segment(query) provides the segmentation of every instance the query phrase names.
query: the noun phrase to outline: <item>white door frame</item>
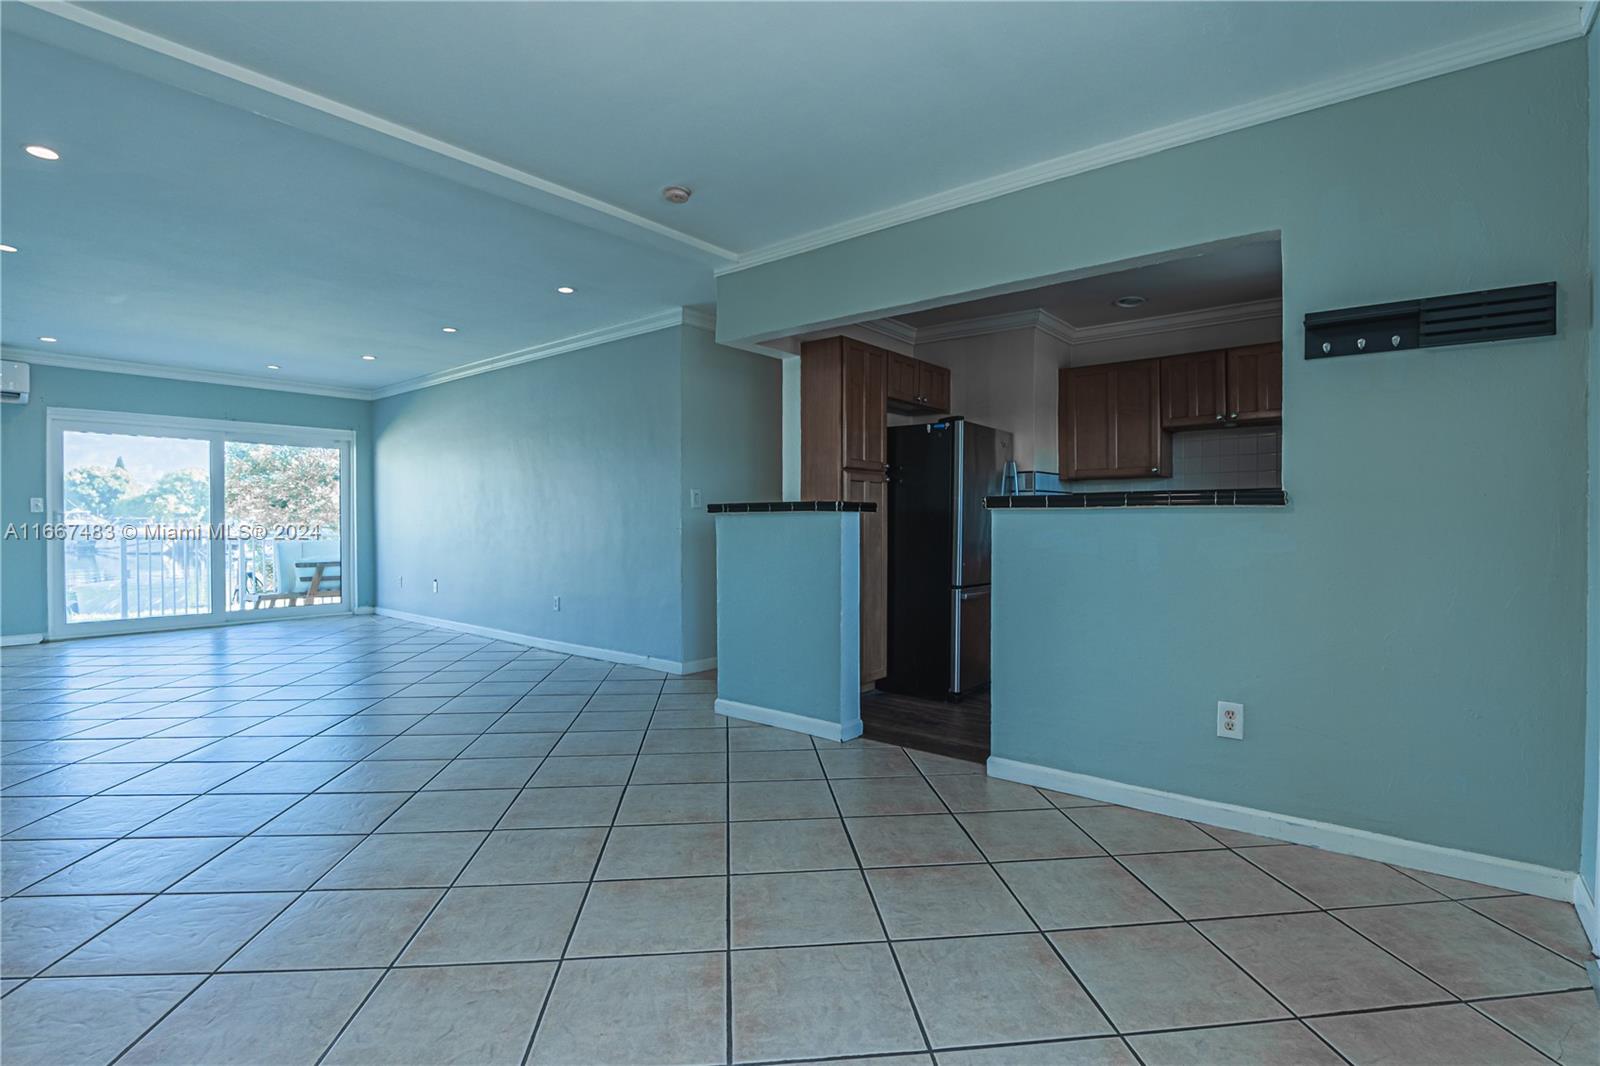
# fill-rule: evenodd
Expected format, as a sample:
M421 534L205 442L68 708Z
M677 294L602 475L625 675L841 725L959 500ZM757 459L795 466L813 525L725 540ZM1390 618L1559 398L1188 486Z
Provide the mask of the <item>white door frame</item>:
M351 430L57 407L46 409L46 451L48 515L52 524L64 521L63 478L63 433L73 431L177 436L210 441L211 524L226 524L223 445L228 441L340 448L342 471L340 493L341 527L340 602L255 612L229 612L226 597L226 543L211 541L211 611L201 614L69 624L65 618L64 541L54 538L47 543L48 638L52 640L100 635L158 631L276 620L315 615L353 613L359 596L356 434Z

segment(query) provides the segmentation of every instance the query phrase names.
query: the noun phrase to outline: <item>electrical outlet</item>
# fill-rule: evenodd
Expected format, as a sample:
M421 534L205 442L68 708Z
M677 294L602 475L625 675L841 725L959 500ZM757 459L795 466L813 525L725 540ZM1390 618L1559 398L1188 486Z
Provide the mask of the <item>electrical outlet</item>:
M698 509L704 506L703 491L700 489L690 489L690 507L694 509Z
M43 498L35 497L30 498L30 511L33 513L41 513L45 510Z
M552 611L559 612L561 609L561 597L558 595L553 597Z
M432 589L433 593L438 593L438 579L434 578L436 579L432 579Z
M1217 705L1217 736L1241 741L1244 737L1244 705L1239 703L1219 701Z

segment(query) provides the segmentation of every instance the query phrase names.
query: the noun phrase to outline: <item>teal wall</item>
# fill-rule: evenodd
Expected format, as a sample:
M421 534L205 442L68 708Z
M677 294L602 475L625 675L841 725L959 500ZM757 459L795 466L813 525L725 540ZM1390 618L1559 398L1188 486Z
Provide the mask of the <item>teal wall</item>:
M1588 361L1588 469L1589 475L1587 696L1584 765L1586 769L1581 840L1582 856L1580 870L1592 899L1600 899L1600 799L1600 323L1595 320L1600 314L1600 28L1592 28L1587 36L1589 185L1588 238L1591 316Z
M859 515L834 513L732 514L716 515L717 610L719 631L718 698L813 719L836 731L843 726L845 738L859 735Z
M766 439L780 403L778 361L719 347L704 330L674 327L379 400L375 405L379 606L549 640L681 663L715 656L712 571L703 561L710 516L688 507L688 488L700 488L711 503L730 492L776 497L779 443ZM704 483L686 483L686 467Z
M27 523L46 517L29 512L29 497L48 497L46 486L46 408L59 407L354 430L356 434L356 498L359 568L358 591L362 606L374 603L373 472L370 404L364 401L39 365L31 365L29 403L0 407L0 510L5 522ZM0 634L42 634L48 627L46 550L43 541L0 541Z
M710 331L694 328L682 329L683 380L682 461L684 483L682 557L683 587L683 637L687 660L705 659L716 655L716 559L714 517L704 508L707 503L781 499L782 365L779 360L717 345ZM690 506L689 490L700 489L703 503Z
M1108 778L1571 870L1577 866L1584 772L1587 278L1586 56L1584 42L1574 41L1054 182L719 278L719 336L760 337L1243 235L1280 231L1284 266L1284 483L1294 503L1288 510L1014 514L998 518L994 617L994 754ZM1561 286L1560 335L1523 342L1308 362L1300 358L1306 312L1550 279ZM1245 702L1248 739L1239 744L1214 737L1215 701Z

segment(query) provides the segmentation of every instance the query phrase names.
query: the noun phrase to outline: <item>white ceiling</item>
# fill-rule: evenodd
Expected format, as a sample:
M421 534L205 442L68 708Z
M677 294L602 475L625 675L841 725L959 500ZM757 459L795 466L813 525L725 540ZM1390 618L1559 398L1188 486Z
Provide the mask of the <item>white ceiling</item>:
M1234 243L1215 250L1204 250L1154 264L898 315L896 321L917 329L1038 309L1080 329L1281 299L1281 249L1276 239ZM1125 295L1143 296L1147 302L1133 309L1119 308L1114 301Z
M4 343L29 348L45 332L78 354L245 374L277 361L284 379L359 390L385 386L713 299L712 274L1160 147L1578 35L1578 3L909 3L200 3L4 4L3 239L24 249L4 258ZM16 150L33 139L63 148L61 163L39 164ZM668 182L695 188L691 203L673 208L658 197ZM565 282L581 291L563 302L549 291Z

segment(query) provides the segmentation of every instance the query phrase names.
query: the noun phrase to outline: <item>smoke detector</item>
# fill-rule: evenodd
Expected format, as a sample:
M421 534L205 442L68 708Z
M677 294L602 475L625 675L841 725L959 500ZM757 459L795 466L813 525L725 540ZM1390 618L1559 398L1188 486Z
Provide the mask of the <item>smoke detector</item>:
M686 187L677 185L669 185L662 190L662 198L671 204L682 204L687 202L692 195L692 190Z

